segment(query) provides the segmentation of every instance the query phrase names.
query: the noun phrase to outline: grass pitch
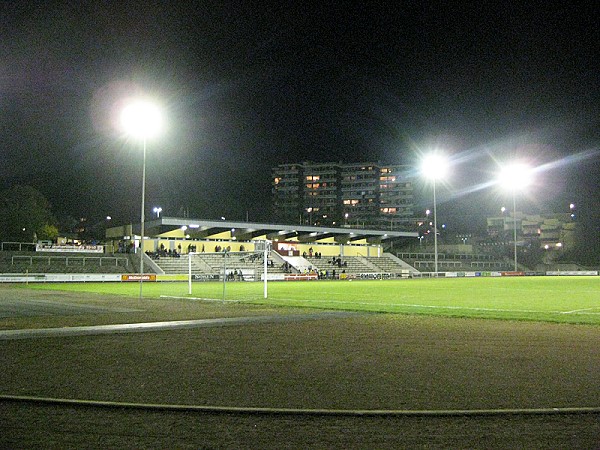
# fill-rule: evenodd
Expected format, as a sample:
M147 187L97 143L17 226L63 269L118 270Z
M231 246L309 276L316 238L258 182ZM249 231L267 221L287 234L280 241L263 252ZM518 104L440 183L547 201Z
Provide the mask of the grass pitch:
M224 287L222 282L192 283L192 295L188 293L188 283L143 283L143 298L167 297L235 301L253 304L344 310L441 316L589 324L600 325L600 277L583 277L545 277L477 278L398 280L348 281L276 282L268 282L268 299L263 296L263 283L228 282ZM29 285L29 288L101 293L135 297L139 295L139 283L79 283L75 284L51 284Z
M7 340L2 343L0 393L43 397L168 404L334 409L409 410L597 407L600 401L597 379L600 357L597 296L600 278L528 278L269 283L269 298L264 301L262 283L227 283L225 297L242 303L222 303L223 283L195 283L190 297L186 283L144 283L144 297L140 302L138 283L11 285L0 290L9 310L15 299L43 306L79 304L104 307L77 315L66 307L64 315L35 315L4 318L4 329L57 327L273 314L296 314L298 309L270 305L297 305L302 307L392 312L403 314L359 314L352 317L275 323L245 323L234 326L124 334ZM448 417L319 417L230 414L222 415L63 406L0 402L0 448L72 447L151 448L487 448L600 448L598 414ZM533 321L587 322L592 326L543 323ZM519 319L523 321L481 320L474 317ZM192 299L211 298L218 302L203 302ZM452 316L473 317L468 320L455 320ZM29 288L58 290L33 292ZM112 305L120 311L105 312Z

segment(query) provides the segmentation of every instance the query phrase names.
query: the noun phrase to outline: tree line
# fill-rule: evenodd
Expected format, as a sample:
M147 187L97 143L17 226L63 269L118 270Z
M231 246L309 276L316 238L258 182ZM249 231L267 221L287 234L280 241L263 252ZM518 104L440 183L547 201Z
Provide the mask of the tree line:
M15 185L0 192L0 241L9 242L36 242L40 240L55 240L59 233L57 220L51 211L51 206L48 200L37 190L31 186L21 185Z

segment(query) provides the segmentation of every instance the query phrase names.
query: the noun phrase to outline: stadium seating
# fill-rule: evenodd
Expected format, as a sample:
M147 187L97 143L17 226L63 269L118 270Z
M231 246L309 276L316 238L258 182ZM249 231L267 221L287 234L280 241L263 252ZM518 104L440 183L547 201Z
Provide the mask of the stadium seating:
M134 254L111 254L95 255L88 253L38 253L31 251L0 251L0 273L135 273L138 269L138 256ZM394 276L404 276L412 272L431 272L435 270L434 253L399 253L395 256L385 252L381 257L369 256L343 256L341 265L332 262L332 257L317 258L313 256L305 258L316 270L348 274L390 273ZM231 252L224 258L223 253L197 253L192 258L192 274L217 275L222 273L224 263L228 272L238 270L254 274L263 273L263 254L254 252ZM492 255L472 254L454 254L438 253L438 271L509 271L514 269L512 261L495 259ZM157 270L156 265L166 274L187 274L189 270L187 254L179 257L161 257L157 259L146 259L145 272L150 273ZM284 261L279 255L272 253L269 258L268 273L285 273ZM299 272L291 268L292 273Z
M481 254L448 254L441 252L438 255L438 271L509 271L514 270L514 266L512 262L507 260L500 260L491 255ZM435 253L424 253L412 252L410 253L398 253L396 256L417 270L423 272L430 272L435 270Z
M0 273L127 273L134 272L132 263L126 255L113 254L93 255L86 253L64 253L40 254L35 252L13 251L0 251Z

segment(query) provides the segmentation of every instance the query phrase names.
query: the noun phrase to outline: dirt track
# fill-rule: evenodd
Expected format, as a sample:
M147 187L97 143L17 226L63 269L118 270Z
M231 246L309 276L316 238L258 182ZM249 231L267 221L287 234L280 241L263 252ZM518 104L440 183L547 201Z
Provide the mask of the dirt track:
M346 409L469 409L599 406L600 331L598 327L381 315L274 323L253 323L236 326L114 335L63 337L0 342L3 372L0 394L156 403L266 407ZM258 415L116 410L1 402L1 447L63 447L118 448L162 447L193 448L468 448L595 448L600 446L600 417L593 415L421 418L266 416ZM256 308L248 306L155 301L149 306L127 299L109 299L90 296L85 305L109 305L123 310L44 316L12 317L0 320L0 327L75 325L243 315L294 314L307 311ZM14 289L4 295L15 296Z

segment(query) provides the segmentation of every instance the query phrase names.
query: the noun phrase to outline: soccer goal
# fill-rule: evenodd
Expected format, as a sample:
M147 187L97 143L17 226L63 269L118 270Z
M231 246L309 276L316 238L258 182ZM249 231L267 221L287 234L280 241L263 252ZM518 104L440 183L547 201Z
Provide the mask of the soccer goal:
M263 297L267 299L268 285L268 269L274 263L268 258L272 247L270 241L257 241L255 245L255 251L229 251L227 248L220 252L208 253L191 252L187 255L188 293L192 294L192 282L197 281L223 281L223 297L225 297L227 282L243 282L264 281Z

